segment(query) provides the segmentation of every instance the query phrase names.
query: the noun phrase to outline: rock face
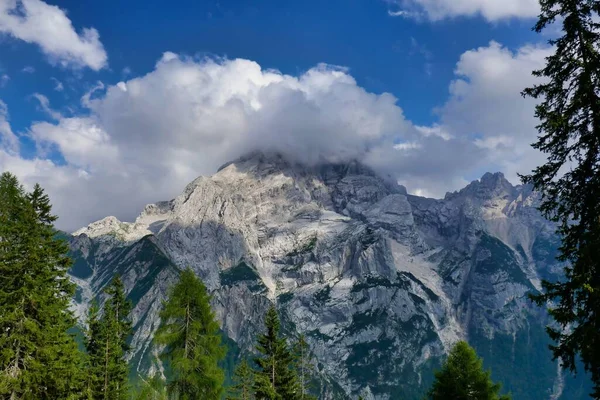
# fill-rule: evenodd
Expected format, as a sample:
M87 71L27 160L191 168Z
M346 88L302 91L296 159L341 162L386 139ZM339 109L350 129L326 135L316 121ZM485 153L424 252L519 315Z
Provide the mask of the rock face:
M76 262L72 274L80 289L76 299L77 312L83 316L90 300L99 295L114 273L121 273L135 307L133 314L135 328L133 366L143 372L157 367L150 340L159 322L157 312L169 284L176 279L178 268L191 267L213 293L213 305L226 335L243 351L251 350L269 304L276 303L288 332L305 334L318 360L318 370L326 383L321 398L409 399L419 398L433 379L433 370L455 341L468 338L515 399L585 399L587 382L561 376L547 348L545 312L527 301L527 292L539 290L541 278L557 278L562 268L554 260L558 243L553 227L535 211L536 197L528 187L513 186L500 174L489 174L439 201L408 195L403 187L382 178L358 163L310 167L292 164L277 155L252 154L222 167L214 176L197 178L174 200L148 205L133 224L108 217L74 233L70 243Z

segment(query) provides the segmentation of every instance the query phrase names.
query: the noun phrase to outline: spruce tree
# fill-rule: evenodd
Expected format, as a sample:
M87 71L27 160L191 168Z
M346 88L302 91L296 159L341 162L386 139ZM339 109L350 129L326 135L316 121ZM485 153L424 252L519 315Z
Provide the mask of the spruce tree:
M180 400L219 400L223 392L224 373L219 364L226 356L226 349L221 343L221 337L218 324L210 305L210 297L205 286L190 268L181 272L179 281L170 289L168 298L163 304L160 316L162 322L155 336L155 340L158 345L165 346L161 356L167 361L171 371L171 375L167 386L169 394Z
M267 313L265 321L265 333L259 336L256 349L260 353L259 357L255 358L255 362L259 368L255 376L255 395L258 400L298 400L300 391L298 386L296 373L294 369L294 357L287 343L286 339L280 336L280 321L277 312L272 305Z
M298 378L299 390L299 400L316 400L316 397L310 394L311 386L311 382L315 374L312 355L309 344L306 341L305 335L301 334L295 344L294 349L296 360L296 369Z
M453 348L450 353L441 370L435 373L435 380L431 389L428 394L429 400L510 400L509 395L499 396L501 384L494 384L491 380L491 373L483 369L482 361L477 355L474 349L465 342L460 340Z
M538 141L532 146L547 154L547 161L522 180L531 184L542 196L541 210L549 219L558 223L558 232L562 238L558 259L566 263L565 278L558 282L543 282L543 293L533 298L541 305L550 304L550 314L557 324L546 329L556 344L551 347L555 358L560 358L564 367L575 370L577 354L581 358L586 370L590 371L595 385L594 398L600 398L600 250L600 140L600 27L599 22L600 0L540 0L541 12L534 30L540 32L557 21L562 21L562 36L550 41L555 53L546 59L545 67L533 73L544 82L525 90L522 94L541 100L534 115L540 120Z
M0 175L0 397L16 399L65 399L83 396L82 367L83 358L72 335L67 331L75 325L75 319L69 307L74 288L67 275L71 262L67 254L69 245L57 238L53 223L57 218L51 214L51 205L48 197L40 186L36 184L32 193L26 194L16 178L8 172Z
M92 301L89 309L86 323L87 327L84 338L84 343L87 354L85 368L86 372L85 389L86 394L92 399L96 399L101 398L102 387L100 383L102 374L101 363L102 357L100 311L97 301Z
M246 359L243 359L237 367L234 373L233 382L234 380L234 385L230 389L226 400L254 400L254 372L248 363Z
M113 278L111 284L104 290L107 295L102 316L100 316L97 303L93 302L88 315L88 326L85 343L88 356L88 370L87 387L92 394L92 399L103 400L116 400L128 398L128 376L129 370L126 355L129 350L128 339L132 332L132 326L129 316L131 309L131 303L126 299L123 283L118 275Z
M132 324L129 315L132 307L130 301L126 299L124 285L119 275L116 275L105 291L108 296L104 306L103 315L101 322L103 328L107 334L104 341L105 361L104 359L105 370L103 388L104 386L104 398L113 400L126 399L128 391L127 384L129 368L126 359L127 352L131 349L128 344L128 339L132 332Z

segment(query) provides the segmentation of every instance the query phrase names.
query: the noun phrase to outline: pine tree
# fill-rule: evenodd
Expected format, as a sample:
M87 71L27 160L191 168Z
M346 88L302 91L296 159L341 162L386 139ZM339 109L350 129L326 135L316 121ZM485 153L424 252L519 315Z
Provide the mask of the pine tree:
M87 386L91 392L93 399L104 400L128 399L128 376L129 370L126 358L129 347L127 341L132 332L132 326L129 316L131 309L131 304L126 298L123 283L118 275L113 278L111 283L105 290L107 297L101 318L97 304L93 303L90 309L88 317L88 329L86 335L86 348L88 356L88 373Z
M254 400L254 372L248 363L246 359L243 359L237 367L234 373L234 385L230 389L226 400Z
M548 155L547 162L534 170L532 174L523 177L524 183L531 183L542 196L541 210L549 219L558 223L558 233L563 237L558 259L567 263L564 280L557 282L543 282L543 294L533 297L539 305L551 304L550 314L559 325L546 328L556 345L551 347L555 358L560 358L564 367L575 371L576 355L580 356L586 370L590 371L595 385L595 398L600 398L600 253L600 142L600 27L599 21L600 0L540 0L541 14L533 30L540 32L558 20L562 20L562 36L549 42L554 46L554 54L547 58L545 67L533 73L544 81L525 90L523 94L543 101L536 107L536 117L540 119L538 141L532 146Z
M74 288L67 275L71 262L67 255L68 247L65 242L57 238L53 223L57 218L51 214L51 205L48 197L40 186L36 184L32 193L26 194L16 178L9 173L3 173L0 179L0 397L16 399L64 399L82 396L82 366L83 358L72 335L67 330L75 325L75 319L69 307Z
M259 368L255 376L255 395L258 400L295 400L299 398L299 390L296 374L294 370L294 357L288 346L287 342L285 338L280 337L280 321L277 312L273 306L267 312L265 323L266 332L258 337L257 351L262 355L254 360Z
M477 355L474 349L465 342L460 340L453 348L450 353L441 370L435 373L435 380L431 389L428 394L429 400L510 400L510 396L498 396L501 386L502 385L493 383L490 378L491 373L483 369L482 361Z
M162 323L155 336L156 343L165 347L162 356L169 364L172 374L168 384L168 393L180 400L219 400L223 392L224 372L218 365L225 358L226 349L221 343L221 337L218 324L210 305L210 298L204 285L201 280L197 278L191 269L187 269L181 272L179 281L170 289L168 299L163 305L160 315Z
M298 339L294 347L296 362L296 367L300 392L299 399L302 400L316 400L316 397L310 394L311 382L315 374L313 362L313 358L311 352L310 347L306 341L305 336L301 334Z

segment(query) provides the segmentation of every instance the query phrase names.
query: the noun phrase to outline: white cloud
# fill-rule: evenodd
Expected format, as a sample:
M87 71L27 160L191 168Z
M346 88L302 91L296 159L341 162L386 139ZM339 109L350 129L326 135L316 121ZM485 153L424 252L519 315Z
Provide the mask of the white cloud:
M417 131L426 137L433 136L437 136L445 140L449 140L454 137L446 131L446 129L438 124L434 124L433 126L416 126Z
M12 154L18 152L19 148L19 141L17 137L13 132L10 125L9 120L8 108L4 102L0 99L0 148L4 148L8 152Z
M489 166L503 171L512 182L518 182L517 173L528 173L536 166L545 161L544 155L530 146L536 139L537 133L534 113L535 99L523 98L520 94L523 89L539 81L530 72L543 66L546 58L554 50L545 46L524 46L513 52L495 42L491 42L488 46L465 52L461 57L455 69L456 78L449 86L450 98L440 110L440 125L433 128L442 130L452 136L469 140L479 148L485 151L485 163Z
M420 18L424 17L434 21L463 16L471 16L480 15L488 21L494 21L512 18L530 18L537 17L539 10L539 0L388 0L398 9L388 11L389 16L397 16L413 18Z
M17 39L30 43L37 44L49 58L51 62L64 66L79 67L88 67L94 70L99 70L107 65L107 56L99 37L98 32L93 28L84 28L80 34L76 32L71 21L59 7L48 4L40 0L0 0L0 33L5 33Z
M58 112L54 110L50 107L50 105L49 101L47 97L43 95L38 93L34 93L34 94L30 96L34 98L41 104L39 106L41 110L53 119L59 121L62 117L62 115Z
M61 92L64 90L64 86L62 82L57 79L53 77L49 78L54 82L55 85L54 90L60 92Z
M5 74L2 74L0 77L0 88L5 87L8 83L10 80L10 79L9 75Z
M82 104L89 109L89 116L58 117L56 123L34 123L27 132L36 142L40 151L34 160L23 160L5 150L0 152L0 169L12 169L26 182L39 181L51 194L63 228L71 230L110 214L130 221L146 203L173 198L188 183L199 175L213 174L218 166L252 150L277 151L303 162L361 160L374 168L396 178L412 192L430 196L440 196L465 185L466 179L484 168L505 170L516 183L516 171L525 172L540 157L527 146L535 137L532 100L521 98L520 91L534 81L529 72L540 66L550 50L529 45L514 53L493 42L488 46L463 53L456 67L456 79L451 83L449 100L439 109L439 123L430 127L413 125L405 119L394 95L368 93L342 68L320 65L298 76L292 76L261 68L257 63L246 60L195 60L166 52L150 73L106 87L100 82L82 98ZM43 98L37 97L44 108Z
M30 129L30 133L42 150L39 154L44 154L56 148L60 153L69 166L91 173L95 173L99 171L105 175L118 161L118 150L111 142L109 135L91 118L62 118L57 125L46 122L38 122L33 124Z
M32 66L25 66L22 70L22 72L27 73L33 73L35 72L35 68Z
M33 123L27 133L36 143L39 149L36 160L25 160L4 154L0 159L0 169L14 169L26 183L38 179L49 191L61 217L60 226L71 231L95 219L111 214L129 220L147 203L171 198L179 193L187 183L202 174L212 174L220 165L252 150L279 151L304 162L315 163L323 160L338 161L360 158L379 146L392 147L396 139L417 140L422 136L404 117L393 96L388 94L378 95L364 91L343 68L320 65L299 76L284 75L276 71L264 70L256 63L248 60L194 60L166 52L151 73L106 87L100 82L82 98L82 104L89 109L89 115L67 118L52 110L46 97L36 94L40 108L58 121Z

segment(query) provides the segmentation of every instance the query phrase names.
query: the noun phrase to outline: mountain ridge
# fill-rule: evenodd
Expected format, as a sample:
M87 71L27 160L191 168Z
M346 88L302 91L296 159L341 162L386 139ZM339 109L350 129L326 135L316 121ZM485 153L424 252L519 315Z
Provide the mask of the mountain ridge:
M159 322L156 310L178 268L190 266L204 281L213 294L213 304L224 333L244 351L250 350L268 305L275 301L289 330L305 334L319 362L319 372L323 379L338 383L339 389L322 391L321 398L362 395L367 399L418 398L427 384L427 377L453 342L465 338L492 352L485 359L512 342L510 353L515 360L518 336L534 334L540 343L526 353L549 361L530 367L543 376L541 392L562 389L552 398L575 399L569 382L561 388L554 383L562 377L550 359L543 327L546 321L543 311L533 306L526 298L529 291L538 289L541 278L558 278L561 266L552 260L557 242L553 227L535 209L536 197L527 186L512 186L501 173L489 174L442 199L429 199L408 194L404 188L357 162L308 166L290 162L281 156L254 153L222 166L212 177L197 177L174 200L147 205L134 223L124 223L110 216L75 232L70 243L77 260L92 269L92 276L78 278L80 287L89 297L100 296L105 276L121 271L130 296L137 300L134 309L134 357L141 372L161 368L153 359L150 339ZM526 385L507 371L498 373L519 398L541 399L542 393L527 394ZM84 313L86 300L80 301L78 311Z

